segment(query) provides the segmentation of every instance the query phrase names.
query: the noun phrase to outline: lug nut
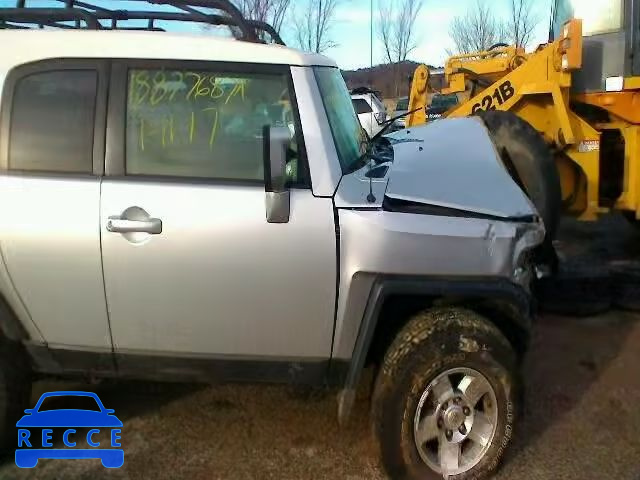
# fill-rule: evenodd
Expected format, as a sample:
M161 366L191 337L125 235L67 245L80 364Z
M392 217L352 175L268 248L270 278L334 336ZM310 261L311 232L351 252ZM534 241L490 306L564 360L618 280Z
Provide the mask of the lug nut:
M463 412L465 416L469 416L471 412L469 407L464 407L463 410Z
M442 409L445 410L448 408L448 402L444 402L442 406Z
M454 400L454 404L457 404L455 405L459 404L461 399L459 397L455 397Z
M451 430L447 430L445 433L447 440L451 440L453 435L453 432Z
M443 427L443 422L442 418L439 418L437 421L437 425L439 429L442 429Z

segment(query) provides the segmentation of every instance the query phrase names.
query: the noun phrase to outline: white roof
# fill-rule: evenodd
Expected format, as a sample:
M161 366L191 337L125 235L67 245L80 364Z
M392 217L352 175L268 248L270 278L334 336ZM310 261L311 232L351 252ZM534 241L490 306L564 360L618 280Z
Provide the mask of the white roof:
M49 58L131 58L220 61L308 66L336 66L334 61L321 55L306 53L279 45L259 44L211 35L201 34L114 30L37 30L0 30L0 43L3 47L0 53L0 64L6 67Z

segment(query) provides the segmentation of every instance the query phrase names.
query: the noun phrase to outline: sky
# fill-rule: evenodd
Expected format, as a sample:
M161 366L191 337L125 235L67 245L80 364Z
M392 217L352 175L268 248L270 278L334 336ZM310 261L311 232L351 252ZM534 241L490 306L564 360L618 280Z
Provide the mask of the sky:
M423 0L423 7L417 22L416 34L417 48L410 54L409 59L436 66L442 66L447 57L446 49L453 46L448 34L449 26L454 17L464 15L468 9L474 8L477 0ZM336 13L336 20L331 35L340 45L324 53L335 59L341 68L348 69L370 66L370 0L345 0ZM529 48L535 48L539 43L547 42L550 10L550 0L532 0L533 13L540 19ZM506 19L509 13L510 0L483 0L493 8L497 17ZM382 46L376 38L374 29L373 64L384 62ZM286 43L289 33L284 24L282 34ZM378 0L374 0L374 23L378 16L376 9Z
M371 2L373 1L374 26L378 18L377 6L379 0L340 0L330 34L337 46L323 52L334 59L342 69L352 69L366 67L371 64L371 52L373 48L373 65L384 62L382 46L376 37L374 27L374 41L372 46L370 41L371 11ZM453 46L448 34L449 26L454 17L464 15L468 10L473 8L478 0L423 0L423 7L417 21L416 38L417 47L410 55L408 59L440 67L447 57L446 50ZM531 0L534 14L539 20L529 49L547 40L551 0ZM492 7L497 18L508 18L510 0L481 0ZM294 33L291 21L286 21L282 28L281 35L287 44L293 45ZM131 8L133 2L123 2L116 0L89 0L109 8L122 8L126 5ZM57 5L51 0L27 0L27 4L35 7ZM15 0L0 0L0 7L15 7ZM290 0L294 8L306 0Z

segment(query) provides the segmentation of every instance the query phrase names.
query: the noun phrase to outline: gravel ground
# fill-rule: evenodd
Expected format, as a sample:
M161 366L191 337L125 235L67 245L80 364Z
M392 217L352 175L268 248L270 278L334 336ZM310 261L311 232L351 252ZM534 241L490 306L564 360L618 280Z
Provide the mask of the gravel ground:
M94 386L77 384L73 387L97 390L108 409L112 407L123 421L124 468L117 470L105 470L98 460L42 461L34 470L18 470L9 459L0 469L0 479L98 479L102 478L171 480L179 478L202 479L383 479L369 430L367 393L371 382L363 382L354 417L347 428L339 429L335 419L336 405L333 393L303 392L286 387L244 386L209 387L136 383ZM547 316L540 319L533 345L524 369L527 381L527 408L515 443L497 479L617 479L640 480L640 340L640 316L621 312L611 312L605 315L586 319L575 319ZM65 388L70 385L38 384L33 400L48 388Z
M105 470L98 460L42 461L34 470L19 470L9 458L0 467L0 479L154 479L271 479L286 480L323 479L372 480L385 478L379 466L368 422L370 382L371 377L361 385L354 416L347 428L339 429L336 422L335 392L304 392L287 387L259 386L204 386L133 383L90 385L36 384L33 401L45 390L74 388L97 391L107 408L113 408L124 423L122 433L126 464L119 470ZM545 315L539 319L531 349L524 366L526 386L526 408L515 441L496 479L521 479L640 480L640 314L612 311L602 316L577 319ZM614 259L621 251L639 247L638 237L630 231L628 236L614 234L611 225L605 222L593 238L610 238L612 246L589 247L589 252ZM584 235L579 244L583 246L590 235L575 231L576 235ZM615 227L629 229L614 218ZM583 228L569 223L568 229Z

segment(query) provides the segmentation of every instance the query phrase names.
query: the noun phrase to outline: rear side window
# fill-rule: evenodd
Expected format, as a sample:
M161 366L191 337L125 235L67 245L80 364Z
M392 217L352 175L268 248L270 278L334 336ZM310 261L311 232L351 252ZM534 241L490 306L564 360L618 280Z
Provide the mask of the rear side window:
M301 174L299 167L300 157L294 108L287 77L284 73L240 73L222 70L156 69L131 69L128 76L128 90L126 136L126 174L131 175L185 177L262 182L264 178L262 130L265 125L288 128L291 140L287 150L287 174L290 185L299 183Z
M368 103L363 99L352 99L352 102L355 110L358 115L361 114L370 113L373 111L372 110Z
M89 70L65 70L63 71L48 71L29 75L18 80L14 89L10 123L9 146L9 168L13 170L88 173L92 172L93 141L98 75L97 71Z

